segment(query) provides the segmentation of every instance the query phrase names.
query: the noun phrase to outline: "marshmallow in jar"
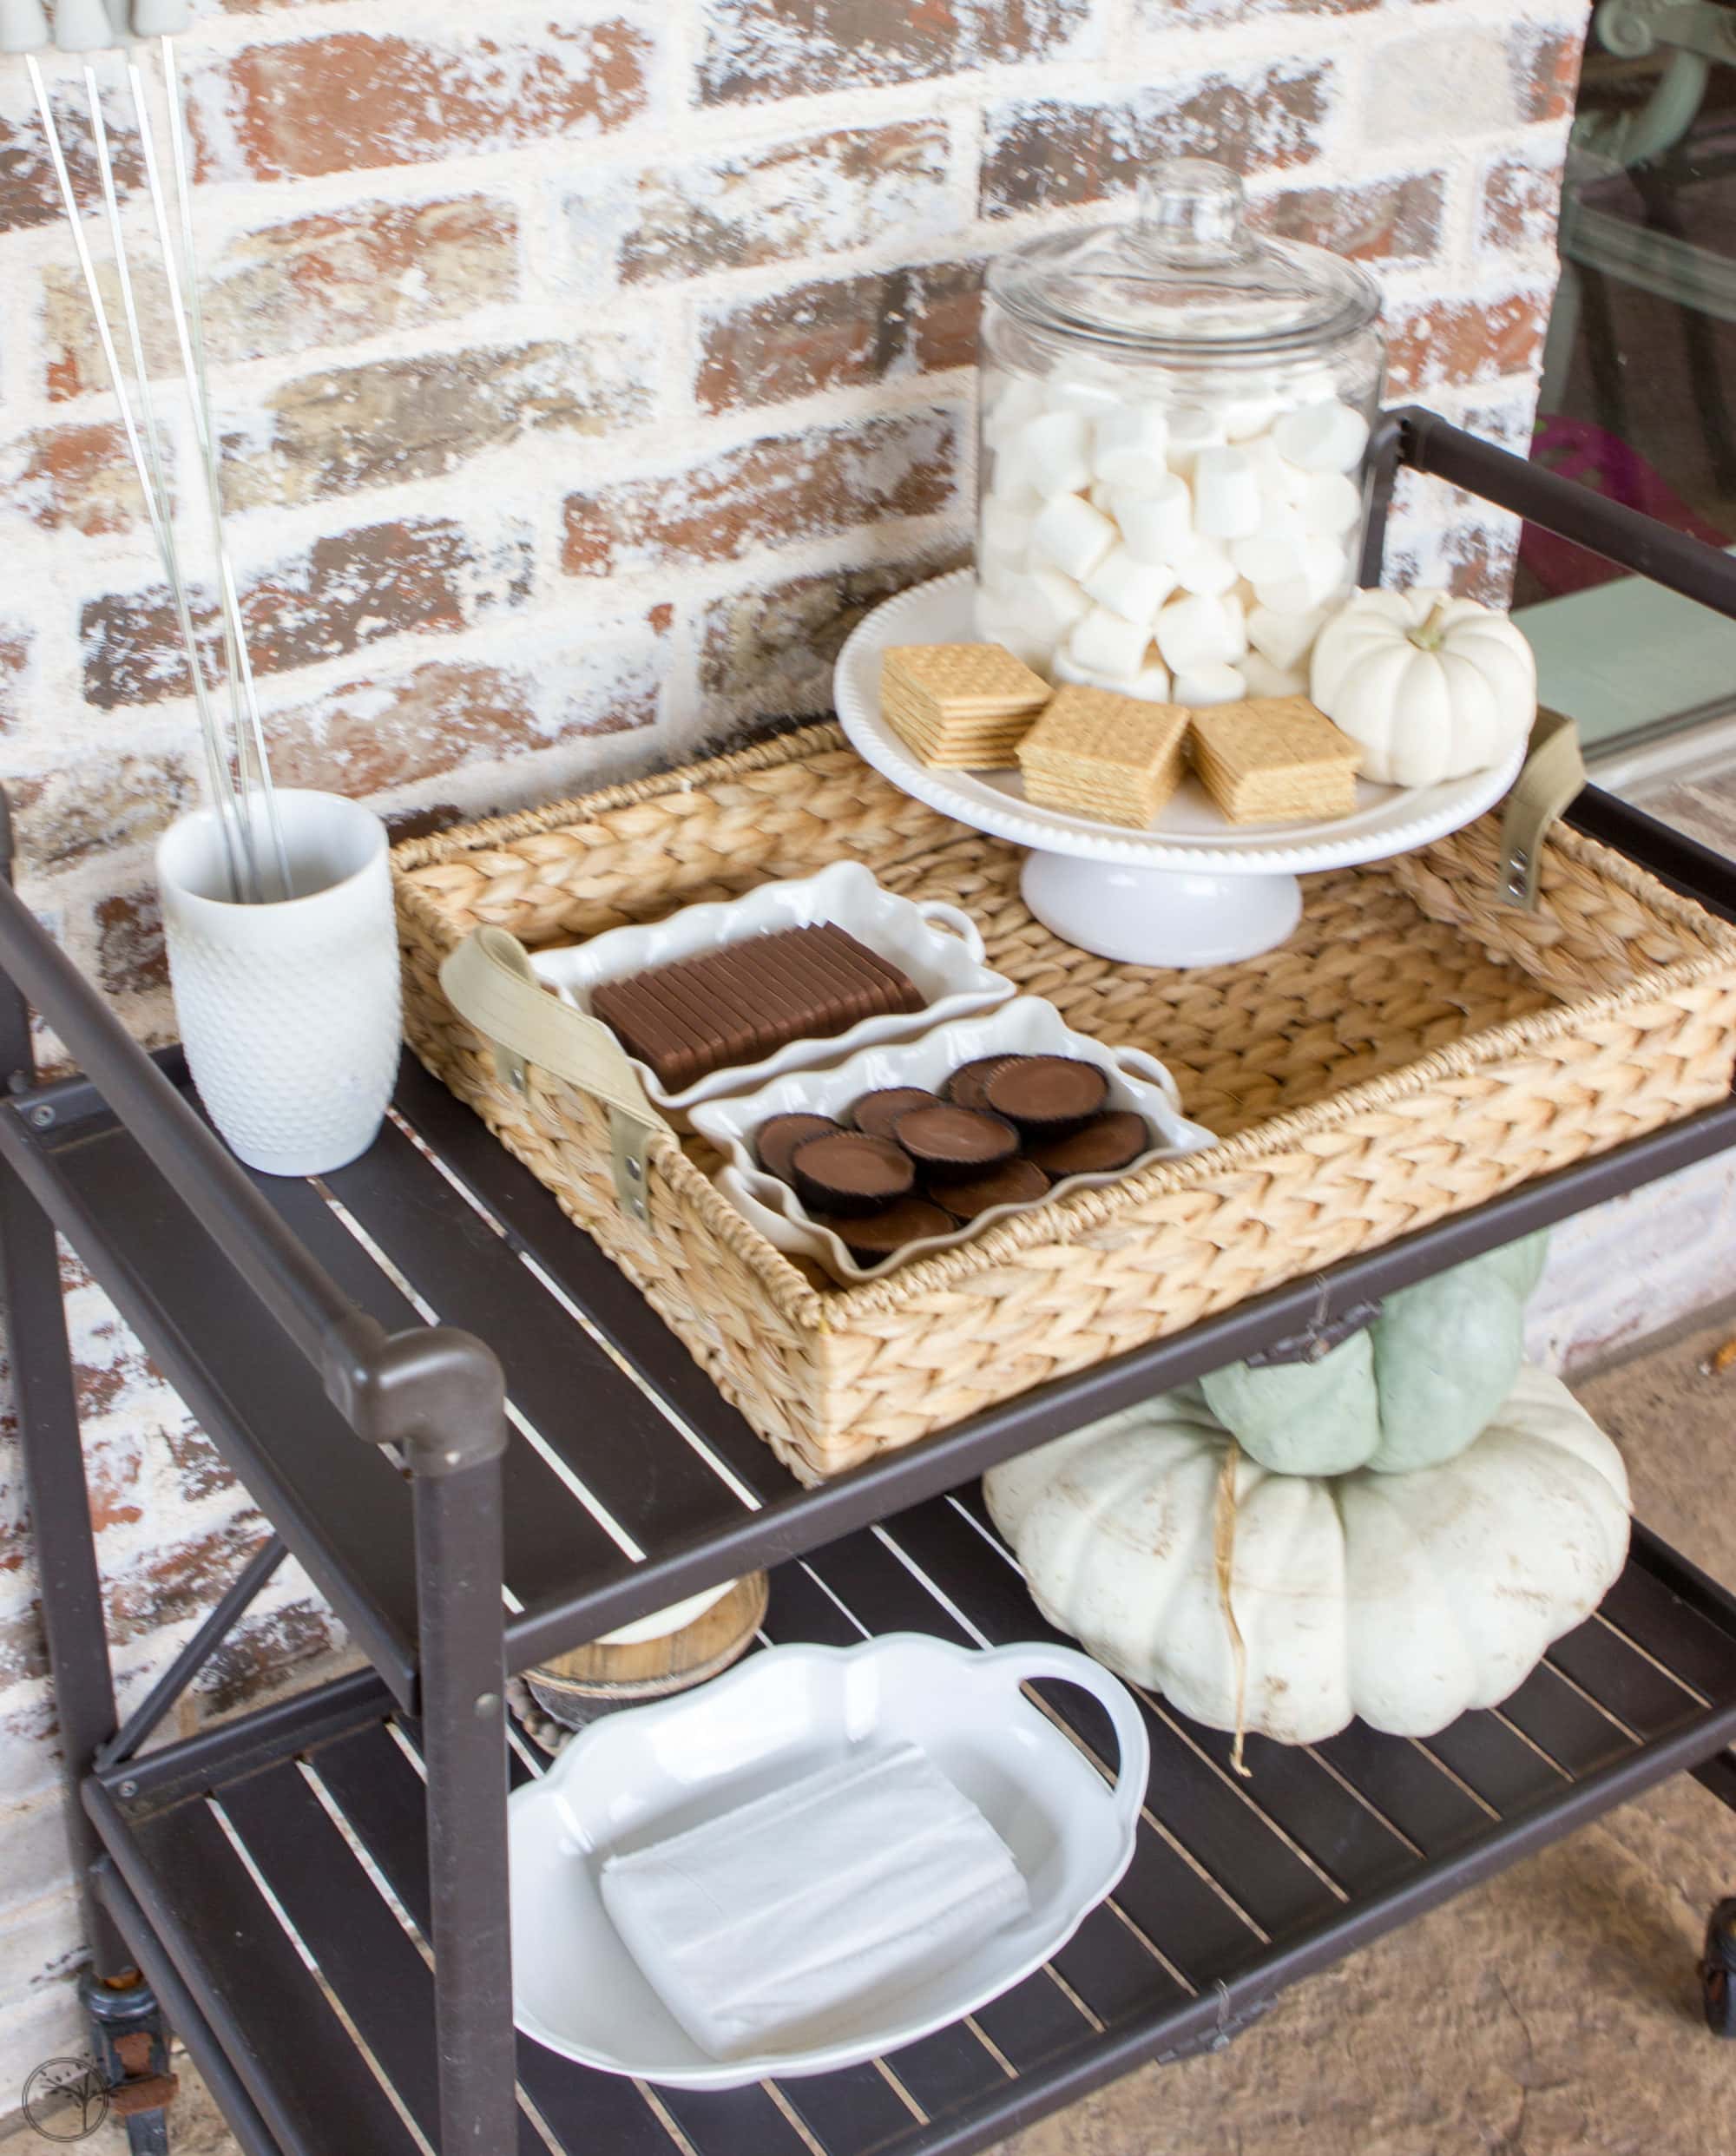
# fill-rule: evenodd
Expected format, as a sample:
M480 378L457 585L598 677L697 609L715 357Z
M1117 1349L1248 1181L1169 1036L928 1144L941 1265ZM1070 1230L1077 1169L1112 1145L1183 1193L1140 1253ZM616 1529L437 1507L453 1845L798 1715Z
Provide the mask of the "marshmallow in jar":
M1306 692L1310 652L1327 608L1352 585L1364 529L1364 459L1384 371L1377 289L1359 268L1316 247L1257 240L1246 230L1240 181L1226 168L1200 160L1161 164L1142 181L1136 220L1038 240L991 266L984 307L976 617L979 634L1009 647L1054 680L1094 683L1141 697L1196 705Z

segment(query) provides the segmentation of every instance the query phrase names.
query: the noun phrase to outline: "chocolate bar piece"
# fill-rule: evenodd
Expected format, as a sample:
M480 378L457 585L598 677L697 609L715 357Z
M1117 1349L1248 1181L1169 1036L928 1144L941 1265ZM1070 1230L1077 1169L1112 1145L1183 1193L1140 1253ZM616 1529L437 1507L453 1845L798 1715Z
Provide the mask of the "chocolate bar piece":
M647 1064L667 1093L681 1091L713 1070L763 1060L794 1041L834 1038L868 1017L922 1009L923 996L903 971L832 924L777 931L598 986L591 996L592 1012L615 1032L629 1055Z

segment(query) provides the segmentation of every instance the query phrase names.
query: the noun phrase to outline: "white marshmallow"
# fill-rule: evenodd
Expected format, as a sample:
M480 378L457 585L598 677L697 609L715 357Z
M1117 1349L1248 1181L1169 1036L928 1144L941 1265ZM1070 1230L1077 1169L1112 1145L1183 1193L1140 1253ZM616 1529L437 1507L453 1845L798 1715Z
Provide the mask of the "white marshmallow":
M1244 442L1264 433L1287 408L1273 397L1245 397L1230 402L1221 407L1221 422L1226 439L1232 443Z
M1115 523L1078 495L1065 493L1050 499L1036 520L1031 540L1032 559L1059 569L1075 579L1082 578L1101 562L1118 537Z
M1174 700L1182 706L1196 708L1243 700L1246 694L1246 684L1236 667L1225 663L1207 663L1175 674L1173 686Z
M1312 531L1334 535L1344 534L1359 523L1362 511L1362 490L1354 479L1342 472L1310 473L1302 490L1299 507L1303 526Z
M1306 472L1347 472L1359 462L1368 438L1369 426L1359 412L1334 398L1295 409L1276 422L1272 431L1275 445L1286 460Z
M1069 374L1051 378L1048 387L1048 402L1054 408L1080 412L1093 419L1120 404L1120 393L1115 387L1087 376Z
M989 405L983 423L983 434L991 447L999 447L1047 408L1041 386L1025 377L1010 380Z
M981 524L982 543L984 550L1021 561L1029 547L1036 516L1019 504L991 493L983 501Z
M1220 411L1198 405L1179 404L1169 409L1167 459L1172 470L1186 476L1190 475L1199 451L1205 447L1223 444L1226 439Z
M1045 498L1037 485L1035 471L1030 461L1016 444L991 450L987 492L1005 503L1035 516Z
M1246 614L1246 634L1252 648L1276 670L1286 672L1299 667L1309 653L1326 616L1324 609L1284 612L1258 604Z
M1237 541L1230 549L1231 557L1240 575L1255 583L1274 583L1305 575L1306 539L1299 524L1286 530L1282 526L1264 529L1254 536Z
M1231 661L1240 658L1246 649L1246 621L1241 608L1232 601L1197 595L1170 601L1158 615L1153 637L1164 661L1178 676L1206 666Z
M1192 540L1192 504L1188 488L1182 479L1167 474L1151 491L1136 494L1116 491L1110 509L1120 527L1127 549L1138 560L1167 566Z
M1161 605L1175 588L1175 574L1165 566L1141 562L1123 545L1113 547L1099 565L1081 581L1083 590L1093 599L1124 618L1149 626Z
M1171 675L1155 654L1154 647L1149 647L1145 663L1131 681L1124 685L1122 693L1139 700L1167 703L1172 700Z
M1208 537L1228 539L1247 537L1258 530L1260 523L1261 499L1256 468L1246 453L1235 448L1210 446L1200 449L1195 462L1193 483L1195 530Z
M1094 430L1093 470L1098 480L1134 491L1156 490L1169 475L1165 460L1169 431L1166 413L1155 404L1122 404L1100 416Z
M1218 597L1229 592L1237 582L1238 571L1226 547L1220 542L1208 537L1193 536L1176 554L1173 564L1179 584L1187 592Z
M1089 457L1090 421L1081 412L1067 410L1049 411L1026 424L1014 439L1014 450L1027 461L1041 491L1050 496L1082 491L1092 477Z
M1086 499L1106 515L1114 517L1114 490L1102 481L1097 479L1087 490Z
M1054 647L1053 640L1033 632L1029 608L1004 601L1000 595L979 588L976 596L975 621L978 635L985 641L1001 645L1039 673L1047 674Z
M1077 582L1059 571L1038 567L1020 578L1017 588L1020 601L1029 607L1031 633L1049 635L1052 641L1059 638L1090 609L1091 603Z
M1257 651L1250 650L1238 664L1248 694L1254 697L1306 696L1310 679L1305 669L1288 670L1278 667Z
M1147 622L1134 622L1102 607L1095 607L1074 626L1068 637L1068 654L1081 666L1121 687L1138 675L1143 665L1150 633Z
M1271 582L1255 580L1259 603L1279 612L1304 613L1317 608L1350 584L1350 568L1343 544L1323 535L1312 535L1304 554L1299 573Z

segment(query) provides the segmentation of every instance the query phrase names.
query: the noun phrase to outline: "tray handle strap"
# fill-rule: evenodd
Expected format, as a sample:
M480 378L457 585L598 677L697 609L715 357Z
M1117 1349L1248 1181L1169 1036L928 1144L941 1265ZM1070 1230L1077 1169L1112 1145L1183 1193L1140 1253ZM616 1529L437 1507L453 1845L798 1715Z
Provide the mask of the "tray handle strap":
M502 928L484 926L473 930L440 966L440 985L453 1008L490 1042L498 1078L521 1094L527 1088L526 1065L535 1064L595 1098L609 1109L615 1189L624 1211L642 1224L648 1224L647 1154L651 1135L663 1124L613 1033L598 1020L548 992L541 984L521 942Z
M1537 910L1539 868L1543 844L1549 826L1563 813L1588 782L1574 721L1561 713L1540 707L1531 735L1526 760L1507 799L1503 824L1500 896L1508 903L1531 911Z

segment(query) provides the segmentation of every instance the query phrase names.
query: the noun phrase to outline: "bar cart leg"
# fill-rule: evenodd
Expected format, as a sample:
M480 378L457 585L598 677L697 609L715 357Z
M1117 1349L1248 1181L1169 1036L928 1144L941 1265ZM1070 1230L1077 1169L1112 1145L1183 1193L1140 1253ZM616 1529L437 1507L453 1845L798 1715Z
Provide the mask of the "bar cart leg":
M501 1457L506 1444L503 1379L496 1359L478 1340L453 1330L433 1328L392 1337L373 1364L355 1419L358 1432L403 1447L413 1473L423 1740L425 1758L443 2156L509 2156L516 2145L516 2048L512 2019L507 1864Z
M116 1990L88 1974L80 1989L91 2031L95 2065L108 2094L108 2116L125 2120L130 2156L169 2156L167 2108L177 2093L177 2077L170 2071L168 2032L163 2015L148 1987L141 1981L124 1990Z

